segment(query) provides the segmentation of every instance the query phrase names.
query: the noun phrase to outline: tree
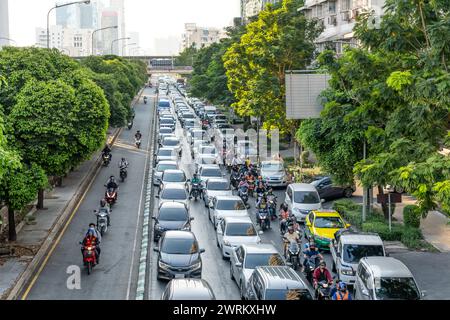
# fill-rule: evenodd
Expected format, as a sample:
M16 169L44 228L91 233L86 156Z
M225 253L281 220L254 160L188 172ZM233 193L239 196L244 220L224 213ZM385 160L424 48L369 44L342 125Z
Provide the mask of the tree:
M192 66L196 55L197 55L198 51L194 45L184 49L179 55L179 56L175 58L174 65L177 66Z
M317 21L308 19L303 15L298 13L297 9L302 5L304 1L284 0L281 6L277 8L269 6L259 14L258 19L247 26L246 32L241 38L239 42L233 44L226 53L223 59L228 79L228 87L238 101L232 105L240 116L248 116L262 117L266 129L279 128L280 132L291 133L296 129L297 121L287 121L285 111L285 70L305 69L312 61L315 48L314 41L322 30L317 25Z

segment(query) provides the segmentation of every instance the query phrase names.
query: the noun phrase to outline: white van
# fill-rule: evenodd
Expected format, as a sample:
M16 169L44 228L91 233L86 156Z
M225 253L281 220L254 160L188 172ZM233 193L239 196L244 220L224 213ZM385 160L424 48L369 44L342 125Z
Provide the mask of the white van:
M391 257L366 257L361 259L358 266L355 287L355 300L420 300L425 294L425 292L421 292L410 270L400 261Z
M356 273L359 261L362 257L381 256L386 256L384 245L382 240L378 234L349 232L344 232L339 237L332 240L330 250L333 260L332 271L338 274L339 279L349 285L354 285L356 278Z
M217 113L217 108L214 106L206 106L204 107L205 113L208 117L211 117Z
M304 222L307 215L313 210L322 209L322 203L326 201L321 200L318 193L316 189L313 185L309 184L301 183L295 183L288 186L286 192L285 201L288 206L290 212L294 214L298 222Z

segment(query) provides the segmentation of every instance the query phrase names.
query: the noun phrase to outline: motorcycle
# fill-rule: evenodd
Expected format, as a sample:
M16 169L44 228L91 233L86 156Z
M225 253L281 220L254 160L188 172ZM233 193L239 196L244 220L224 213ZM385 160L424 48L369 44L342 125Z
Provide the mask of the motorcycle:
M248 188L244 186L240 188L238 194L244 203L247 208L249 208L248 199L249 201Z
M140 149L141 145L141 139L136 139L135 142L137 148Z
M253 180L248 180L247 182L249 186L249 193L252 197L253 196L255 188L255 181Z
M264 231L270 228L270 220L268 214L268 212L264 211L258 211L257 215L258 221L258 223L261 229Z
M144 104L147 104L147 97L144 97Z
M133 122L128 122L128 126L127 124L128 130L131 130L133 126Z
M297 270L299 268L300 264L300 248L299 244L295 241L290 241L287 248L287 261L288 261L292 264L292 268L295 270Z
M112 206L116 203L117 197L117 191L115 189L111 188L110 188L106 191L105 198L106 200L109 205Z
M102 237L107 231L108 229L108 213L107 209L103 209L103 208L99 211L95 210L94 212L97 217L97 226Z
M320 261L319 257L315 255L307 258L305 258L305 265L304 274L306 279L312 284L313 282L313 275L314 271L318 266Z
M269 194L268 196L267 194L267 201L269 209L269 214L271 218L272 221L276 219L277 217L276 212L277 204L276 199L278 198L274 195L273 194Z
M234 189L238 189L238 186L240 182L240 177L238 173L233 171L230 178L231 185L232 185Z
M84 248L83 253L83 263L87 270L88 275L90 275L97 262L96 255L96 247L94 244L88 243L82 248Z
M192 185L192 198L193 196L196 202L201 195L200 190L200 185L197 183Z
M107 153L109 154L104 153L102 156L103 165L104 167L108 167L111 161L111 154Z
M331 299L330 295L331 291L331 287L326 281L322 281L318 283L318 286L316 290L316 296L317 300L329 300Z
M121 168L120 171L120 177L122 182L124 182L127 177L127 169L125 168Z

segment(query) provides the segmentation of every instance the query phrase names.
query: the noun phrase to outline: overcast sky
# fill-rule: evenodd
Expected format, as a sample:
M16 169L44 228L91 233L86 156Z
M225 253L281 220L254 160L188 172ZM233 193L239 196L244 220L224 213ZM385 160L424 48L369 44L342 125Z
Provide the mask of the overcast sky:
M125 0L126 20L127 31L136 31L140 33L140 44L142 48L150 49L154 44L154 40L173 36L180 37L184 30L184 23L192 22L203 26L220 28L230 25L234 17L240 16L240 0ZM9 0L10 37L18 42L18 46L35 45L35 27L46 27L46 16L49 9L55 4L56 0ZM55 15L53 10L51 17L51 24L55 24ZM104 4L109 5L109 0L102 0Z

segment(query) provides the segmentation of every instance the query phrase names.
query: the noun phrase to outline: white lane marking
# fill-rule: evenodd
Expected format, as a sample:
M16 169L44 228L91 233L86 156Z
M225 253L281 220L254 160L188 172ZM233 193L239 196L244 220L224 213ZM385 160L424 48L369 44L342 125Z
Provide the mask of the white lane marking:
M146 185L145 180L146 175L144 173L142 180L142 184L140 197L137 215L137 219L135 231L135 236L133 246L133 251L132 258L129 275L127 291L126 300L130 300L130 295L133 269L134 267L134 263L136 251L138 232L138 230L140 219L143 195L145 186ZM147 168L149 159L149 153L147 152L145 165L144 172ZM148 139L147 146L147 151L150 149L150 140L152 139ZM149 132L149 136L151 136L151 133L153 128L150 128Z

